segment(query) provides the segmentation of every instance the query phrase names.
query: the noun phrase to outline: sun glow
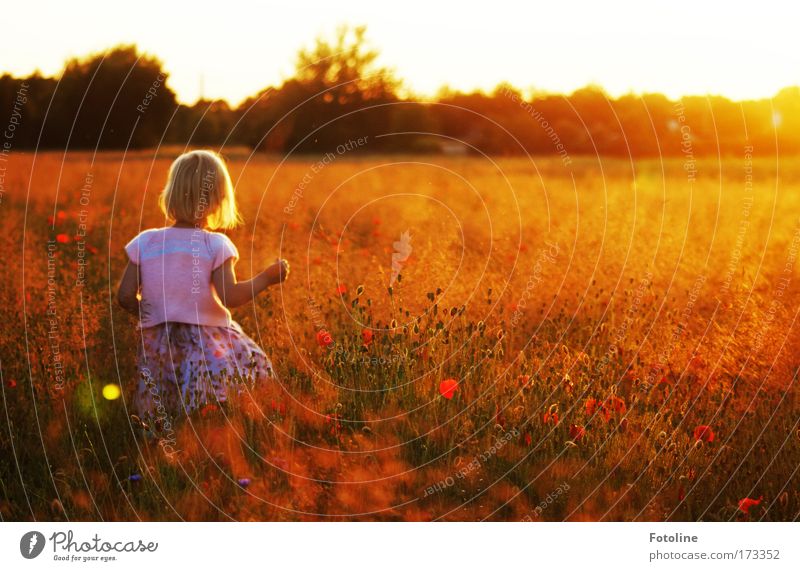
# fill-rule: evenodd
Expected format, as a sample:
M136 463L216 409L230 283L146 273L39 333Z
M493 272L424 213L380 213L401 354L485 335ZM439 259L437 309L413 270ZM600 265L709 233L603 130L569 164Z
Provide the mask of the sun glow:
M189 103L202 96L236 103L270 85L277 85L292 74L297 49L310 45L318 34L332 34L338 23L366 24L371 43L381 52L380 62L395 69L408 89L419 95L433 95L444 83L459 90L490 89L503 80L522 88L567 93L593 82L615 96L628 92L661 92L673 98L685 94L716 93L735 99L770 97L783 87L799 83L797 37L786 4L770 1L759 3L757 11L738 2L721 4L675 1L662 5L623 0L607 2L519 3L503 0L491 4L435 3L410 0L399 10L388 10L381 3L352 0L269 5L230 0L224 4L197 1L189 11L183 4L143 0L129 7L121 18L108 3L92 0L79 4L37 0L15 6L15 23L6 27L2 70L21 76L38 69L45 74L57 74L66 58L106 49L120 43L133 43L162 60L180 100Z

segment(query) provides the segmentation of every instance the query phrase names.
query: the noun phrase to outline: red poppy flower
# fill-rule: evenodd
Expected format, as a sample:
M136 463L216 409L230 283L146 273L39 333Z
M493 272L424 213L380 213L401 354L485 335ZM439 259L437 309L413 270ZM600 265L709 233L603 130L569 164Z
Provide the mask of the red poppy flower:
M340 295L344 295L347 291L347 287L343 284L340 283L336 288L336 292Z
M526 432L524 436L524 441L527 446L530 446L532 443L532 438L531 434Z
M569 434L571 439L576 442L581 440L585 434L585 428L580 425L571 424L569 428Z
M552 413L548 411L543 415L543 420L545 424L552 423L553 425L557 425L559 421L559 417L557 412Z
M530 375L519 375L517 379L519 385L522 386L526 386L529 384L530 380Z
M340 421L341 417L336 413L332 414L326 414L326 422L329 426L329 434L338 436L338 433L341 432L342 426Z
M616 413L625 414L626 410L626 405L624 399L616 396L613 396L606 400L606 406L611 410Z
M713 442L715 438L715 434L710 426L706 425L698 425L694 430L694 436L695 440L699 441L701 440L705 442Z
M365 346L369 346L372 342L374 338L374 334L372 330L370 329L366 329L366 328L362 330L362 339Z
M328 347L333 343L333 339L331 335L328 331L324 329L320 329L316 335L316 339L318 344L323 347Z
M17 381L13 379L10 379L7 384L9 388L16 388L17 384Z
M454 379L446 379L441 382L439 386L439 391L442 396L446 399L452 399L456 392L458 387L458 382Z
M218 408L215 404L211 403L209 403L204 406L201 410L201 416L206 418L209 414L213 414L216 410L217 412Z
M591 397L586 400L585 406L586 416L592 416L595 412L597 408L597 400Z
M70 242L70 236L64 233L61 233L56 236L56 241L59 243L65 244Z
M763 495L757 499L752 499L747 497L739 500L738 505L738 509L742 512L749 515L750 509L759 505L763 499Z

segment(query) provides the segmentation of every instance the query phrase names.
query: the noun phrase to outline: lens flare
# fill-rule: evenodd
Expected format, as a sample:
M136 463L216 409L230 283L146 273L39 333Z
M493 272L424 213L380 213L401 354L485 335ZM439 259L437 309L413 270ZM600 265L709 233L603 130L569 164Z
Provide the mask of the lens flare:
M107 400L113 401L119 398L121 394L120 386L113 384L107 384L103 387L102 392L103 397Z

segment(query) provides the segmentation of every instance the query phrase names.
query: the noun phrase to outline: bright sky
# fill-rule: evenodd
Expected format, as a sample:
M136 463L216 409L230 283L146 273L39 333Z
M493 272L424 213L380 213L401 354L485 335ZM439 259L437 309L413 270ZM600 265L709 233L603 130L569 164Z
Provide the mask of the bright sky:
M170 74L169 82L182 102L194 102L203 90L206 97L223 98L235 103L269 85L276 85L292 74L295 52L302 46L310 46L319 33L332 35L338 23L366 24L371 44L382 52L380 63L394 68L410 89L424 95L434 94L444 82L457 89L491 88L504 79L519 87L566 93L590 83L602 85L614 96L627 92L660 92L671 95L719 93L736 99L770 97L783 87L800 84L800 40L794 3L768 0L744 2L611 0L559 1L491 0L472 1L408 0L399 3L374 0L194 1L138 0L124 3L105 0L27 0L6 5L0 51L0 70L19 75L38 69L46 74L58 74L66 57L80 56L121 43L136 43L140 48L159 57Z

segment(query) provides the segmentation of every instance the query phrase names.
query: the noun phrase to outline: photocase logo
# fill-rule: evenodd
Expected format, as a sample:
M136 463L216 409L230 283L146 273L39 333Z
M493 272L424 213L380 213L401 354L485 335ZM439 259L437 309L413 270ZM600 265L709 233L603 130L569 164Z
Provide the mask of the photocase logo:
M30 531L23 535L20 541L20 551L23 557L27 559L33 559L40 555L45 546L45 537L41 532L35 531Z
M392 271L390 283L391 287L397 279L404 263L409 257L412 251L410 232L407 230L400 235L400 240L393 242L394 251L392 255Z

